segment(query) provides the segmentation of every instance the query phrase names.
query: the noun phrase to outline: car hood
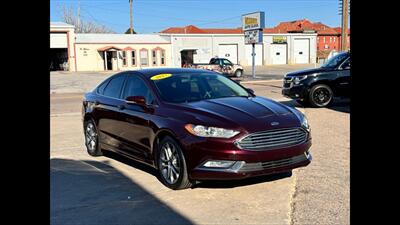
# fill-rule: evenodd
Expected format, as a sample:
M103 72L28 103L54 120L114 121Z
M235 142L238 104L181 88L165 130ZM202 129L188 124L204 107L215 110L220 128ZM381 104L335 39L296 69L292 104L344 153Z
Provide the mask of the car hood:
M327 71L329 70L328 68L324 68L320 67L320 68L309 69L296 71L288 73L286 76L300 76L313 74Z
M249 132L253 132L270 129L285 128L289 127L300 126L299 112L282 104L266 98L258 97L228 97L226 98L221 98L183 104L180 105L180 113L189 114L191 115L192 123L196 123L200 125L211 126L233 129L244 129ZM272 122L278 122L280 125L271 125Z

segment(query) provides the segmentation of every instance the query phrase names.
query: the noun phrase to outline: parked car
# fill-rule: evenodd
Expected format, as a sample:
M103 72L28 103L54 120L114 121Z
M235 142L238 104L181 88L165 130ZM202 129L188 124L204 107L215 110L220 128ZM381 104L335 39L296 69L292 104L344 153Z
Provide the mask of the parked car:
M343 52L334 56L319 68L299 71L286 74L283 81L283 85L282 94L289 98L297 100L300 104L305 105L311 104L314 107L325 107L332 103L334 97L350 97L350 52Z
M223 58L212 58L208 64L192 64L191 67L192 68L204 69L209 70L226 75L227 76L241 77L243 74L243 68L241 65L237 64L233 64L230 60Z
M160 180L170 189L180 189L187 188L197 181L206 180L221 180L240 179L274 173L283 173L309 164L311 160L309 149L311 145L310 127L305 116L299 111L272 100L254 95L252 91L245 88L227 77L211 71L194 69L176 69L152 69L121 72L110 77L84 96L82 112L85 140L88 153L93 156L101 156L104 150L112 151L156 168L159 172Z

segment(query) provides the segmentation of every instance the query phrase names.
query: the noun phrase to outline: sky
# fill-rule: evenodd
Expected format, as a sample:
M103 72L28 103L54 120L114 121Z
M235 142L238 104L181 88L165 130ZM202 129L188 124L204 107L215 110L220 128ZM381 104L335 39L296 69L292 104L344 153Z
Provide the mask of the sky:
M313 22L321 22L329 26L334 27L341 26L341 16L338 14L339 10L339 0L133 0L133 28L138 33L154 33L159 32L169 27L182 27L188 25L193 25L203 28L232 28L241 27L241 15L257 11L264 11L266 19L266 27L274 27L280 22L296 20L305 18ZM107 26L117 33L124 33L129 27L130 22L129 17L129 0L80 0L81 12L81 20L89 20L99 24ZM78 0L50 0L50 19L52 22L61 21L61 9L63 6L70 7L76 12L78 4Z

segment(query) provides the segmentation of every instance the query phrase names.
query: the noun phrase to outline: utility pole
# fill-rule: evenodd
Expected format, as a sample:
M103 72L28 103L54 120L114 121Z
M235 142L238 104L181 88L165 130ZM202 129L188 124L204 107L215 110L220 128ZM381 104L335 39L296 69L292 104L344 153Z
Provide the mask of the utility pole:
M132 7L132 0L129 0L130 6L130 34L133 34L133 22Z
M80 0L78 0L78 4L77 15L77 28L80 29Z
M342 51L346 51L347 49L348 23L348 7L349 5L348 0L341 0L342 4L342 13L341 11L342 18L342 22L341 39L341 49Z

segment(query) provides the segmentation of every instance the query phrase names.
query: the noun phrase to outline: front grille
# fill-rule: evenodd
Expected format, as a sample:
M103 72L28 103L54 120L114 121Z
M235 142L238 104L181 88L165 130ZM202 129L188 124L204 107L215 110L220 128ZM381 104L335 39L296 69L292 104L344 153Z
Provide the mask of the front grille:
M254 133L247 136L235 143L239 148L249 150L266 150L271 149L291 146L299 144L305 142L307 138L307 133L304 129L300 128L291 128L287 129L279 129L260 132Z
M265 162L251 163L247 163L238 171L241 172L247 172L263 170L268 169L272 169L293 165L304 161L308 159L308 157L312 157L308 154L310 153L304 153L304 154L296 156L289 158L278 160Z
M293 84L293 77L284 77L283 84L283 88L291 88Z

